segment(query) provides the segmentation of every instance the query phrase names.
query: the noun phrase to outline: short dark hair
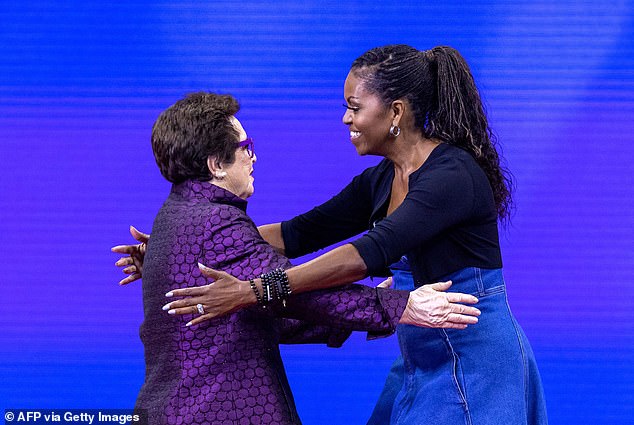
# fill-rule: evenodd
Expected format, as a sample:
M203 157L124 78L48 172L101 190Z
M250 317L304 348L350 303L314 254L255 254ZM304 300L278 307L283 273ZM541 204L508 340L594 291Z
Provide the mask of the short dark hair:
M162 175L170 182L179 183L188 180L209 181L212 177L207 165L207 157L214 156L219 163L233 163L235 159L236 146L239 136L230 119L240 108L238 101L233 96L202 92L188 94L185 98L178 101L160 114L153 126L151 139L154 156Z

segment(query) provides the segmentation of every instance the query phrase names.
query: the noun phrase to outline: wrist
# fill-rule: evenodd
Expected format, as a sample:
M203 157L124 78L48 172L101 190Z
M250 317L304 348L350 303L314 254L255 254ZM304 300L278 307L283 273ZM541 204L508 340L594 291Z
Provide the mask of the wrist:
M411 319L410 315L412 299L411 301L411 293L410 293L405 307L399 321L399 324L407 324L411 323Z
M251 285L250 281L240 281L240 286L241 302L242 306L250 306L256 304L258 301L254 292ZM261 288L261 283L260 286Z

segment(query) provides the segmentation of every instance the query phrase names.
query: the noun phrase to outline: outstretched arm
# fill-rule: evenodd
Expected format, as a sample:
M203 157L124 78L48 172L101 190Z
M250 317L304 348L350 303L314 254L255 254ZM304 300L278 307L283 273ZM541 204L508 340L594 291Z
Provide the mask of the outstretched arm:
M258 302L249 282L240 280L226 272L214 270L199 264L202 273L214 280L213 284L197 287L180 289L169 292L166 297L173 297L188 296L188 298L171 303L164 307L178 314L188 314L195 313L197 304L203 304L206 313L191 322L193 324L242 309ZM365 277L365 264L354 247L350 244L346 244L302 265L286 270L293 293L301 293L316 289L331 288L355 281ZM263 294L261 278L253 281Z
M192 325L235 311L247 306L256 304L256 298L248 282L241 281L225 272L213 270L199 264L202 273L213 279L214 283L204 286L180 289L169 292L165 297L186 297L179 300L170 302L164 306L164 310L169 310L169 314L196 314L198 303L203 307L204 313L187 324ZM423 327L464 329L468 324L475 324L480 313L478 309L463 304L474 304L478 302L477 298L467 294L451 292L447 292L452 282L441 282L422 286L409 294L405 309L400 316L399 323L410 324ZM400 292L388 289L377 289L389 297Z
M369 270L380 270L397 260L402 255L438 236L444 230L469 217L472 205L473 187L465 182L463 176L449 167L447 171L430 172L412 188L400 206L365 235L351 243L334 249L304 264L287 270L288 281L294 293L339 286L365 277ZM173 291L168 295L189 297L169 304L169 308L180 314L192 313L192 309L198 303L204 304L207 314L198 318L204 320L231 312L256 303L256 298L248 282L237 279L225 273L215 271L200 265L202 272L216 281L210 285ZM450 319L452 314L471 315L462 303L469 303L469 295L456 293L446 293L447 287L434 285L423 285L419 290L417 307L419 315L406 313L405 324L409 320L422 326L443 327ZM256 279L255 283L260 292L262 287L260 279Z

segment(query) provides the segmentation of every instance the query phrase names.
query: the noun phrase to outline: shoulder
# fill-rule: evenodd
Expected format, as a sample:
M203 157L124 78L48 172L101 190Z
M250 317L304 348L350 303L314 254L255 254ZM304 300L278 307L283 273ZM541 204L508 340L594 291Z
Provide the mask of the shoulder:
M487 182L486 176L470 153L457 147L446 144L442 144L436 147L426 162L410 176L410 191L421 192L427 196L432 193L459 198L466 198L474 195L480 185L479 181Z
M485 174L472 155L468 152L460 148L447 144L440 144L432 153L424 165L418 170L417 177L421 178L425 178L442 175L448 178L464 178L468 177L477 179L486 178Z
M208 229L212 231L232 227L251 227L255 228L255 225L245 211L240 208L230 205L219 203L210 203L205 207L205 211L202 215L205 219L207 223Z
M428 162L435 165L441 165L455 163L460 163L466 166L478 165L470 153L458 147L446 143L442 143L436 147L430 156Z

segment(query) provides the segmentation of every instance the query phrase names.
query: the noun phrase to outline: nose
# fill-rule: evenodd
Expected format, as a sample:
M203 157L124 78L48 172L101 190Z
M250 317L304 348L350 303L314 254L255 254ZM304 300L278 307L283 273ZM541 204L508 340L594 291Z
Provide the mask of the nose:
M346 125L350 125L352 122L351 114L351 110L346 108L342 118L342 122Z
M257 154L256 156L255 152L253 152L253 156L250 158L253 165L257 160Z

